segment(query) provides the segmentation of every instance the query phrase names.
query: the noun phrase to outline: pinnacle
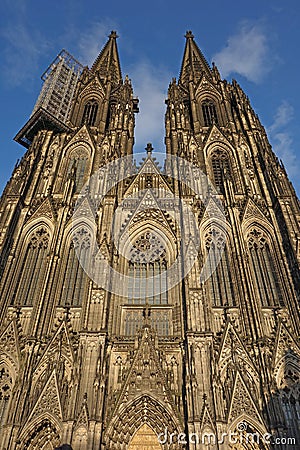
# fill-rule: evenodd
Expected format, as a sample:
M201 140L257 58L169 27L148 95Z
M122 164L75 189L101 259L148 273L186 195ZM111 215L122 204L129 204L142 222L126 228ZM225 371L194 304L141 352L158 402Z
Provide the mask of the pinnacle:
M212 76L210 67L204 56L194 40L194 36L192 31L188 30L185 35L186 39L186 43L184 53L179 80L184 86L192 79L196 82L200 80L204 73L209 79Z
M110 39L116 39L120 36L118 36L116 31L111 31L110 35L109 36Z
M145 149L147 153L147 156L151 156L152 155L153 147L151 143L147 143L147 145Z
M191 30L190 30L186 32L185 37L187 39L193 39L194 37L194 36Z
M118 37L116 31L111 31L109 38L107 42L94 62L91 69L91 72L98 72L102 79L106 80L110 78L113 80L113 84L118 85L122 77L119 58L116 40Z

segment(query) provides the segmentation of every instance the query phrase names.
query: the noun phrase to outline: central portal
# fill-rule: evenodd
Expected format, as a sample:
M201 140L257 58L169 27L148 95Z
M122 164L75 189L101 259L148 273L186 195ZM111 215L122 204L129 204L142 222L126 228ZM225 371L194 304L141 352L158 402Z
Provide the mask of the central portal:
M154 432L148 425L144 424L135 434L129 445L128 450L162 450L162 447L158 441L158 438Z

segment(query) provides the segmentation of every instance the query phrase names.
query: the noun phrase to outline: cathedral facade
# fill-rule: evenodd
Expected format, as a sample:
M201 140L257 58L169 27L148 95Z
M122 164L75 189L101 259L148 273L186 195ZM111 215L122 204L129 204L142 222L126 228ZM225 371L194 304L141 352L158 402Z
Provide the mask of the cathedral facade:
M27 149L5 188L0 203L0 349L0 450L53 450L59 448L78 450L253 449L297 449L300 444L300 384L299 308L300 214L299 202L282 163L273 152L264 129L245 94L236 81L222 80L216 66L210 67L197 45L191 32L187 32L185 49L179 79L170 82L166 103L165 128L166 161L163 169L157 162L151 144L147 144L145 156L138 166L133 155L135 116L139 109L129 77L122 78L115 31L91 67L84 67L66 52L62 52L44 75L44 85L33 114L14 139Z

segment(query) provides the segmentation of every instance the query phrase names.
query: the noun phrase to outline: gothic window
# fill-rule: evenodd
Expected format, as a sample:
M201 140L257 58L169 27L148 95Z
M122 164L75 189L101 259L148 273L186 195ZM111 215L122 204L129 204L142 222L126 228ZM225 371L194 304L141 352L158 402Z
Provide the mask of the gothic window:
M145 323L145 315L148 314L147 320L149 324L156 332L160 336L166 336L170 335L170 322L169 311L165 310L155 310L151 308L148 313L143 309L135 309L126 311L125 320L125 335L130 336L135 336Z
M214 181L215 186L221 188L223 187L223 181L225 176L232 179L232 173L230 161L228 153L222 149L215 149L211 155L211 162Z
M79 229L73 238L73 241L69 249L63 273L62 286L60 301L61 305L81 306L83 298L86 294L88 286L88 278L82 266L86 266L88 262L90 254L90 233L84 228Z
M170 334L169 325L169 316L168 311L167 311L161 310L163 311L152 311L152 319L150 314L150 323L155 330L156 330L157 334L163 336L167 336Z
M13 303L26 306L31 306L35 297L37 297L39 291L43 285L43 277L45 272L47 261L48 249L50 237L47 231L43 226L33 233L27 246L20 271L20 273L16 283L16 288L13 297Z
M125 323L125 335L130 336L134 336L143 325L143 320L142 311L138 310L139 311L132 310L134 311L128 311L126 312Z
M11 398L12 390L13 383L12 378L7 368L4 364L1 364L0 367L0 429L2 429L2 427L5 423L8 410L9 402Z
M129 303L136 304L144 304L147 302L150 304L167 304L167 279L166 274L167 266L165 250L164 246L158 236L151 232L146 232L137 239L133 245L130 256L128 271L129 280L128 291L128 297Z
M88 432L85 426L83 425L76 430L74 442L72 445L74 450L86 450L87 446L88 436Z
M150 326L155 329L158 335L165 336L170 335L170 323L169 310L167 307L168 302L167 287L167 269L166 250L164 245L159 236L153 232L147 231L139 236L134 242L129 255L128 272L129 281L128 286L128 303L133 306L126 310L124 318L124 333L129 336L134 336L147 320ZM149 304L149 309L145 306Z
M98 104L96 100L90 100L85 104L84 109L84 110L82 118L82 125L84 124L92 126L94 126L98 110Z
M232 272L231 270L228 249L226 245L226 239L223 233L215 229L211 229L205 236L205 243L207 252L208 264L209 270L211 274L208 280L208 286L213 305L216 306L234 306L236 302L234 296Z
M262 306L272 306L280 304L283 304L282 294L278 278L275 261L270 248L269 243L265 235L261 231L254 229L248 234L248 248L249 248L251 264L254 277L254 282L258 291Z
M296 360L294 364L289 362L285 363L283 375L280 382L279 389L279 396L284 414L286 422L287 427L291 433L291 435L296 436L299 428L300 418L300 375L299 366Z
M214 124L218 124L218 118L216 110L216 107L213 101L212 101L208 99L202 102L202 110L204 121L205 126L210 126Z
M75 150L77 151L72 152L69 158L68 162L67 175L74 177L75 185L75 192L79 192L83 186L85 178L85 174L88 162L88 157L87 152L81 149Z

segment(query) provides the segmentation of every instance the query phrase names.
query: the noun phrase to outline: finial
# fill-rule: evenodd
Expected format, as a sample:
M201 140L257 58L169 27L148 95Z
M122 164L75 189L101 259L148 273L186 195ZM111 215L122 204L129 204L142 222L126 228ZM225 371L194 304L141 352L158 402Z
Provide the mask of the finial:
M188 30L185 35L186 38L189 39L193 39L194 37L194 36L191 30Z
M109 36L110 39L115 39L119 37L120 36L118 36L116 31L111 31L110 35Z
M147 145L145 149L147 153L148 156L151 156L152 154L153 148L151 143L147 143Z

